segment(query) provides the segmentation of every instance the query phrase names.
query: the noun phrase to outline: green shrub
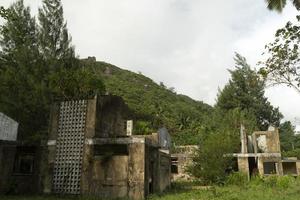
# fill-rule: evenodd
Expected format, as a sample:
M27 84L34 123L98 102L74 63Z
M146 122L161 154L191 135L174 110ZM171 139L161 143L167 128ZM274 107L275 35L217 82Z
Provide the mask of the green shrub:
M277 183L278 176L274 175L269 175L271 176L267 176L263 178L264 182L264 185L268 187L274 187L278 184Z
M253 176L251 177L251 181L248 183L252 186L260 186L264 184L264 180L261 176L257 175L258 176Z
M235 172L231 174L227 177L227 179L225 183L227 185L232 185L243 186L247 184L248 182L248 178L247 174L240 172Z
M291 186L296 184L296 179L294 177L290 176L281 176L271 175L273 176L268 176L263 178L264 182L264 185L268 187L276 187L281 189L285 189L290 187Z
M294 184L296 183L294 182L296 182L294 177L290 176L279 176L277 179L277 181L276 186L280 188L283 188L284 189L289 187Z

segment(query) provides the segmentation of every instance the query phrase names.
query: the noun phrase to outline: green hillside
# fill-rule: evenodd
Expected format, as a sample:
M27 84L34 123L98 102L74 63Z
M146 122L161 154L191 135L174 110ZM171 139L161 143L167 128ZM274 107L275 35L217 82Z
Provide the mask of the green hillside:
M199 128L212 110L211 106L200 101L196 101L185 95L177 94L171 90L166 88L163 84L158 84L144 75L121 69L113 65L103 62L96 62L91 59L83 60L84 66L93 68L97 74L101 76L105 85L107 93L122 96L134 114L135 126L135 133L142 134L150 133L159 127L163 125L167 127L172 135L173 142L177 144L195 144L199 135Z

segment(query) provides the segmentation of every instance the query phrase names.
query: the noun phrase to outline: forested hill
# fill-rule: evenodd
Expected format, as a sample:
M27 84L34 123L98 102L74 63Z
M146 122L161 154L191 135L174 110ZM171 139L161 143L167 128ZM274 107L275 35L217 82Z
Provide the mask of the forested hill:
M122 97L135 114L135 132L146 134L152 132L156 128L163 125L167 127L178 143L195 143L194 137L196 133L193 129L199 126L206 118L213 108L209 105L200 101L194 100L187 96L176 93L162 84L158 84L146 76L122 69L110 64L103 62L97 62L91 58L83 60L82 61L85 67L92 67L98 75L102 77L107 92L110 94L118 95Z

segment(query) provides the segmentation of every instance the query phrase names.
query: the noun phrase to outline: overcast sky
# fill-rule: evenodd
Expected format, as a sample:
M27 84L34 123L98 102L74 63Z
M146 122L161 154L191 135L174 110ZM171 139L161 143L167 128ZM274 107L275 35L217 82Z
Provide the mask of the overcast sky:
M228 70L234 67L233 57L235 51L240 53L247 58L250 64L255 68L257 62L262 59L261 55L265 44L272 41L275 31L284 26L287 21L295 19L297 12L291 5L287 6L281 14L267 10L264 0L160 0L63 0L64 12L77 52L80 57L94 56L100 61L104 61L135 72L141 72L158 83L163 82L169 87L175 87L177 92L214 105L218 88L223 88L229 78ZM300 94L289 88L281 87L267 89L266 94L273 105L278 106L287 119L292 120L296 117L300 117ZM41 4L41 0L25 0L26 4L31 6L34 15ZM1 0L1 5L9 6L14 0Z

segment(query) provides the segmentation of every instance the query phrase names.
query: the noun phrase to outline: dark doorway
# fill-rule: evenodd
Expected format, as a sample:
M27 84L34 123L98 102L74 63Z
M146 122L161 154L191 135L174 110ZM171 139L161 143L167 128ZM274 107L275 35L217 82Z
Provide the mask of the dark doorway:
M149 192L151 195L154 191L154 184L153 186L154 182L154 161L151 161L150 163L150 167L149 171L150 173L149 188Z
M178 174L178 158L176 157L172 157L171 160L171 173L174 174Z
M257 159L254 158L256 157L249 157L248 160L249 167L249 171L250 177L258 175L258 172Z

